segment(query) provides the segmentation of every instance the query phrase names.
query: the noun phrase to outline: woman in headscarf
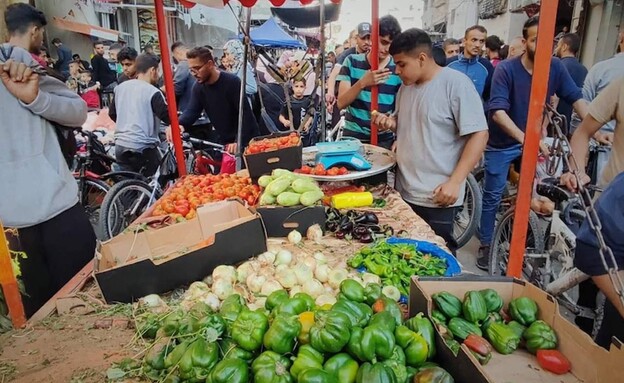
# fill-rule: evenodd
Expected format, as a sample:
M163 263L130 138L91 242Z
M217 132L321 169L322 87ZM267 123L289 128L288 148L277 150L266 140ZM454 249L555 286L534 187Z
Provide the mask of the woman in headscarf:
M224 57L223 58L229 64L224 66L228 72L235 74L242 80L243 76L243 71L244 49L242 42L238 40L230 40L224 45L223 50ZM246 94L250 96L254 95L257 91L257 83L250 63L247 67L247 77L245 86Z

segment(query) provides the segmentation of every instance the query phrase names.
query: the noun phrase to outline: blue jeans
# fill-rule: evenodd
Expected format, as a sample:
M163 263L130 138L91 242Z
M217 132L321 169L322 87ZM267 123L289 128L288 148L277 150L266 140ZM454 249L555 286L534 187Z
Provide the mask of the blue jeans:
M496 215L507 181L509 168L512 162L522 155L522 145L517 145L512 147L502 149L487 147L484 156L484 162L485 174L483 190L483 205L479 230L479 237L482 245L490 245L491 243L496 219Z

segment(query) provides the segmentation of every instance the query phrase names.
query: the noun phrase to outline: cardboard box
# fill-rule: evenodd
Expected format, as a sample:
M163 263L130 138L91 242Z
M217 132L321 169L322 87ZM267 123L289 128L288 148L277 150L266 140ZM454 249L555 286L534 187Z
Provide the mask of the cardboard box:
M257 180L260 176L270 174L275 169L284 169L292 171L302 167L302 152L303 148L301 140L299 146L265 152L254 154L244 154L244 158L245 164L250 176L253 180ZM276 133L266 136L257 137L251 140L252 143L267 138L274 138L288 136L290 132Z
M197 218L162 228L136 233L132 232L124 233L100 245L96 252L95 267L95 277L107 303L118 302L129 302L152 293L163 293L201 279L211 274L214 268L223 264L235 264L266 251L266 233L260 216L248 209L238 200L231 200L201 206L197 211Z
M412 278L409 307L410 316L420 312L426 312L429 316L433 307L431 295L441 291L447 291L462 299L466 291L491 288L497 291L505 301L505 309L511 300L523 296L528 297L536 301L539 307L539 317L553 327L559 339L558 349L572 362L572 372L564 375L556 375L541 369L535 356L520 348L510 355L502 355L494 351L492 358L486 366L480 366L478 362L463 345L458 355L454 356L436 329L436 344L439 358L443 365L456 379L457 383L505 383L509 382L526 383L614 383L624 381L624 348L621 343L616 341L608 351L595 344L587 334L561 316L557 301L551 296L534 286L524 281L507 278L498 278L471 276L465 276L454 278ZM469 361L473 366L467 366Z
M309 227L318 224L324 232L325 230L325 208L321 206L304 207L304 206L287 207L273 206L263 206L255 209L261 216L267 229L267 233L268 237L287 237L292 230L298 230L304 237Z

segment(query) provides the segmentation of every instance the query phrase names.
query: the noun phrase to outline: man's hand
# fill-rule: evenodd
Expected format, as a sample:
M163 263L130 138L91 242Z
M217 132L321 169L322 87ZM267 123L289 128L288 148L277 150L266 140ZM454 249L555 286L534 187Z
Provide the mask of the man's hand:
M325 96L325 100L327 108L329 109L333 108L334 103L336 102L336 98L334 94L328 92Z
M365 88L370 87L384 83L388 78L391 74L388 68L382 68L384 69L373 70L375 71L370 70L360 79L362 87Z
M597 131L593 136L594 139L599 143L605 145L610 146L613 144L614 138L614 133L612 132L605 132Z
M290 128L291 124L292 123L288 120L284 120L283 123L284 127L289 128Z
M395 131L397 126L396 119L394 116L390 116L379 112L373 111L371 115L372 123L377 125L380 131L386 131L390 130Z
M560 180L560 184L566 186L570 191L575 192L577 191L578 187L577 177L571 172L566 172L561 176ZM582 184L585 185L589 183L591 179L588 175L583 172L578 175L578 176Z
M230 143L232 144L227 144L225 147L225 151L231 154L235 155L237 152L237 143Z
M167 126L165 129L166 138L168 142L173 143L173 139L172 130L171 126ZM183 126L181 125L179 125L180 131L180 133L183 133L185 130Z
M10 93L21 101L26 104L31 104L36 98L39 92L39 76L30 69L26 64L9 59L0 68L0 78L7 89Z
M544 156L549 156L550 154L550 148L542 139L539 143L539 148L541 152Z
M391 147L391 151L395 153L397 152L398 141L394 141Z
M454 203L458 200L460 189L460 185L448 179L448 181L436 187L433 192L433 202L443 207L446 207Z

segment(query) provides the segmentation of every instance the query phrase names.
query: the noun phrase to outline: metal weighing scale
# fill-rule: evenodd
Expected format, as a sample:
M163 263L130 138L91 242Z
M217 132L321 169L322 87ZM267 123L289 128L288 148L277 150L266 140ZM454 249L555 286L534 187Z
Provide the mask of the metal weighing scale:
M335 166L344 166L357 171L365 171L371 169L372 165L364 157L364 148L361 142L356 139L344 139L344 140L333 142L327 142L317 143L315 146L317 150L315 157L316 164L322 164L326 170Z

